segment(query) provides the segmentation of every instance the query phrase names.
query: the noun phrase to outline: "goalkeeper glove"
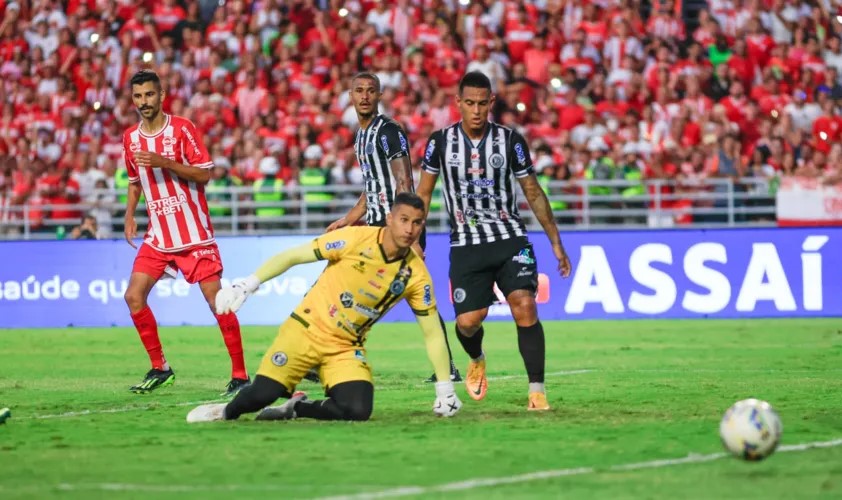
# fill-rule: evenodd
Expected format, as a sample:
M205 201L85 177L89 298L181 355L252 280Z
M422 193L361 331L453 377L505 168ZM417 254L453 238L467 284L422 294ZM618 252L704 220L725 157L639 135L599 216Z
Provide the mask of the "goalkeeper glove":
M436 415L444 417L450 417L456 414L463 405L455 393L454 384L450 381L435 383L436 395L436 399L433 407L433 411Z
M217 294L215 298L216 314L226 314L230 312L237 312L249 295L255 292L261 284L259 279L256 276L252 275L244 280L236 283L231 286L222 288Z

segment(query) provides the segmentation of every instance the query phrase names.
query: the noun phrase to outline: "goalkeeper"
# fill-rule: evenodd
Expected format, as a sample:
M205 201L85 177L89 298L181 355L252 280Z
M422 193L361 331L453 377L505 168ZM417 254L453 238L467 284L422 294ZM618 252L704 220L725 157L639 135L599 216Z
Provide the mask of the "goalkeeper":
M411 248L424 227L425 206L416 194L404 192L397 195L384 227L353 226L327 233L304 245L278 254L268 260L244 281L222 289L216 296L217 313L236 312L247 298L263 283L283 273L295 265L328 259L328 264L315 284L289 318L281 325L277 336L265 355L252 384L241 390L230 403L201 405L188 413L187 422L200 422L236 419L244 414L258 411L257 420L282 420L296 418L357 421L369 420L373 407L374 387L364 345L368 330L401 299L406 299L424 333L427 351L437 377L434 413L448 418L462 407L450 378L449 356L437 312L431 277L423 261ZM328 399L312 401L295 389L306 373L313 367L317 368ZM270 407L278 398L289 398L283 405Z

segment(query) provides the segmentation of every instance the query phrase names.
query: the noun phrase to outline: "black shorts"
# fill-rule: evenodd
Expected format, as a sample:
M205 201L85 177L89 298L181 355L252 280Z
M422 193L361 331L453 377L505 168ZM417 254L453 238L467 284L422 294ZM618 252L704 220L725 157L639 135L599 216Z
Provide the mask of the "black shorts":
M419 244L422 250L426 250L426 225L422 230L421 234L419 237ZM381 227L386 227L386 220L381 221L377 222L368 225L372 226Z
M495 281L505 297L515 290L527 290L535 294L538 287L538 277L537 262L532 245L525 236L496 242L458 247L451 247L449 276L451 285L451 297L456 315L486 308L497 300L493 289Z

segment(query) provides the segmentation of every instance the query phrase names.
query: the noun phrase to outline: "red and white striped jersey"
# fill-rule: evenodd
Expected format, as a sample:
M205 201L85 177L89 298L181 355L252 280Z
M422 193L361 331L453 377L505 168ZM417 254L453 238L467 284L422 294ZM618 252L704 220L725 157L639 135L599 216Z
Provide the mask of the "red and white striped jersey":
M129 179L133 183L140 182L146 200L149 222L144 242L161 251L176 251L195 246L208 244L214 237L203 185L180 178L166 169L146 167L138 168L134 158L137 151L149 151L183 164L204 169L213 168L213 163L198 131L192 121L179 116L165 115L165 124L159 133L150 136L140 130L140 124L132 126L123 135L124 156Z

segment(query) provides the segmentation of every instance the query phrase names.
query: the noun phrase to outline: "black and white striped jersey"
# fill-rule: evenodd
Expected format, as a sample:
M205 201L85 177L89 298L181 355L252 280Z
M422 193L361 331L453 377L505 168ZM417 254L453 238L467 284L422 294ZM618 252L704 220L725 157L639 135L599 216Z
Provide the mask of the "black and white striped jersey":
M397 123L388 117L382 114L375 117L365 129L358 129L355 139L355 153L364 177L366 200L366 221L368 225L381 225L385 224L386 215L391 209L396 193L396 183L390 165L391 160L402 157L409 157L409 145L404 131Z
M493 123L488 124L484 137L478 141L472 141L463 130L460 122L433 133L429 138L422 163L424 170L431 174L442 176L442 194L450 217L451 235L451 246L462 246L482 244L527 235L525 226L518 212L514 179L528 176L534 171L529 149L523 136L512 129Z

